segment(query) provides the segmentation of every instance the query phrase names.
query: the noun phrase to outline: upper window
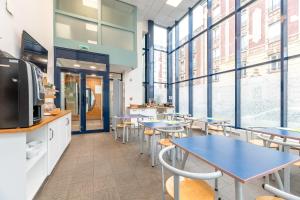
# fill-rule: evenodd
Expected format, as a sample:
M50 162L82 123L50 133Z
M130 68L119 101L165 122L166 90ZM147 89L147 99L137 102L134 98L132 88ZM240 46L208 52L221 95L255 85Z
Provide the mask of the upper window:
M179 45L180 45L186 42L187 40L188 42L188 37L189 25L188 27L189 18L187 14L179 23Z
M212 20L214 24L216 22L228 15L234 11L235 7L235 0L212 0Z
M268 3L269 3L268 8L269 8L269 12L272 12L280 8L280 0L269 0Z
M200 3L193 9L193 35L196 35L207 28L207 3L208 2L204 1Z
M279 40L280 40L280 21L277 21L277 22L270 24L268 30L268 38L269 42L273 42Z
M160 50L165 50L166 52L167 48L167 31L166 29L155 25L154 28L154 48Z

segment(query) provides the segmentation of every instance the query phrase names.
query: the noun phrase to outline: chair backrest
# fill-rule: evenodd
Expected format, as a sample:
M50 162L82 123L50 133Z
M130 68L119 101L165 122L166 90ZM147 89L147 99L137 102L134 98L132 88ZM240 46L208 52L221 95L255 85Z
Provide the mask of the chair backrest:
M291 194L278 189L274 187L267 184L263 184L262 187L267 191L277 196L278 197L283 198L287 200L300 200L300 197L296 196Z
M290 147L299 148L300 146L300 144L298 143L291 142L289 141L285 141L281 139L273 139L269 136L267 134L267 136L264 134L258 134L257 137L267 142L272 143L278 144L286 147Z
M209 173L197 173L185 171L172 166L169 164L164 160L164 156L167 152L172 151L175 147L173 144L172 146L162 149L159 154L159 160L162 166L162 177L163 189L164 187L164 181L165 183L164 176L164 168L168 169L174 176L174 198L175 200L179 200L179 192L180 194L179 187L180 182L179 179L180 177L184 177L193 179L208 180L220 178L222 176L222 172L221 171L217 171Z

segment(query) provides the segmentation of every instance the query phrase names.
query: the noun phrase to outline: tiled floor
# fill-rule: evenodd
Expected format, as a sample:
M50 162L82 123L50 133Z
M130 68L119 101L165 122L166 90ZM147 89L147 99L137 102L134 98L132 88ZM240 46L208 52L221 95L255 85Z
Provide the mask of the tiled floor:
M56 168L36 197L36 200L161 200L161 175L159 166L152 168L150 163L150 159L148 155L140 155L138 149L137 140L132 138L128 144L123 144L118 141L113 141L112 134L97 134L79 135L73 136L72 141ZM225 175L219 180L219 196L226 200L234 200L234 183L232 178ZM246 200L255 199L259 194L268 194L261 189L262 179L260 179L245 185L244 192ZM186 169L195 171L208 172L214 169L195 158L189 157L187 164ZM300 168L292 168L292 192L296 194L300 195ZM171 199L166 195L166 200Z

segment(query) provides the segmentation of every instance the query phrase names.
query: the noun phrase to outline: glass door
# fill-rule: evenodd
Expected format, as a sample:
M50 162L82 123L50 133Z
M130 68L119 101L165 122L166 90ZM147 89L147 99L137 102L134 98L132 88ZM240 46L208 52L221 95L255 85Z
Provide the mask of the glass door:
M86 88L85 86L86 98L85 107L86 107L85 111L86 119L86 130L96 130L103 129L103 81L103 77L94 74L90 75L86 75Z
M59 97L55 99L56 106L61 108L63 110L70 110L72 113L72 133L79 133L109 132L110 119L109 114L110 109L109 102L109 70L108 57L104 56L104 55L65 49L57 48L55 57L56 61L55 74L55 85L60 92Z

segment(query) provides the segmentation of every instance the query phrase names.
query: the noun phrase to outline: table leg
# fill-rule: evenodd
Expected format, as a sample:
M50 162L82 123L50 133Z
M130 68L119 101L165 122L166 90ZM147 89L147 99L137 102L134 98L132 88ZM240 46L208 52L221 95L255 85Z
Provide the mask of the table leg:
M205 123L205 134L208 135L208 123Z
M290 191L290 168L289 166L285 168L284 167L283 171L284 175L283 173L284 191L289 193ZM285 152L289 152L290 147L289 146L285 146L283 147L284 151Z
M155 165L155 158L156 154L155 156L156 152L155 150L156 146L155 139L155 135L154 133L151 137L151 153L152 167L156 166Z
M182 163L181 168L183 170L185 166L189 153L190 152L185 151Z
M142 133L140 133L140 154L143 154L143 150L144 136L145 127L143 128L142 129Z
M123 136L122 141L123 139L123 144L125 144L125 138L126 126L124 124L123 131Z
M242 183L237 180L235 180L235 199L238 200L243 200L243 187Z

